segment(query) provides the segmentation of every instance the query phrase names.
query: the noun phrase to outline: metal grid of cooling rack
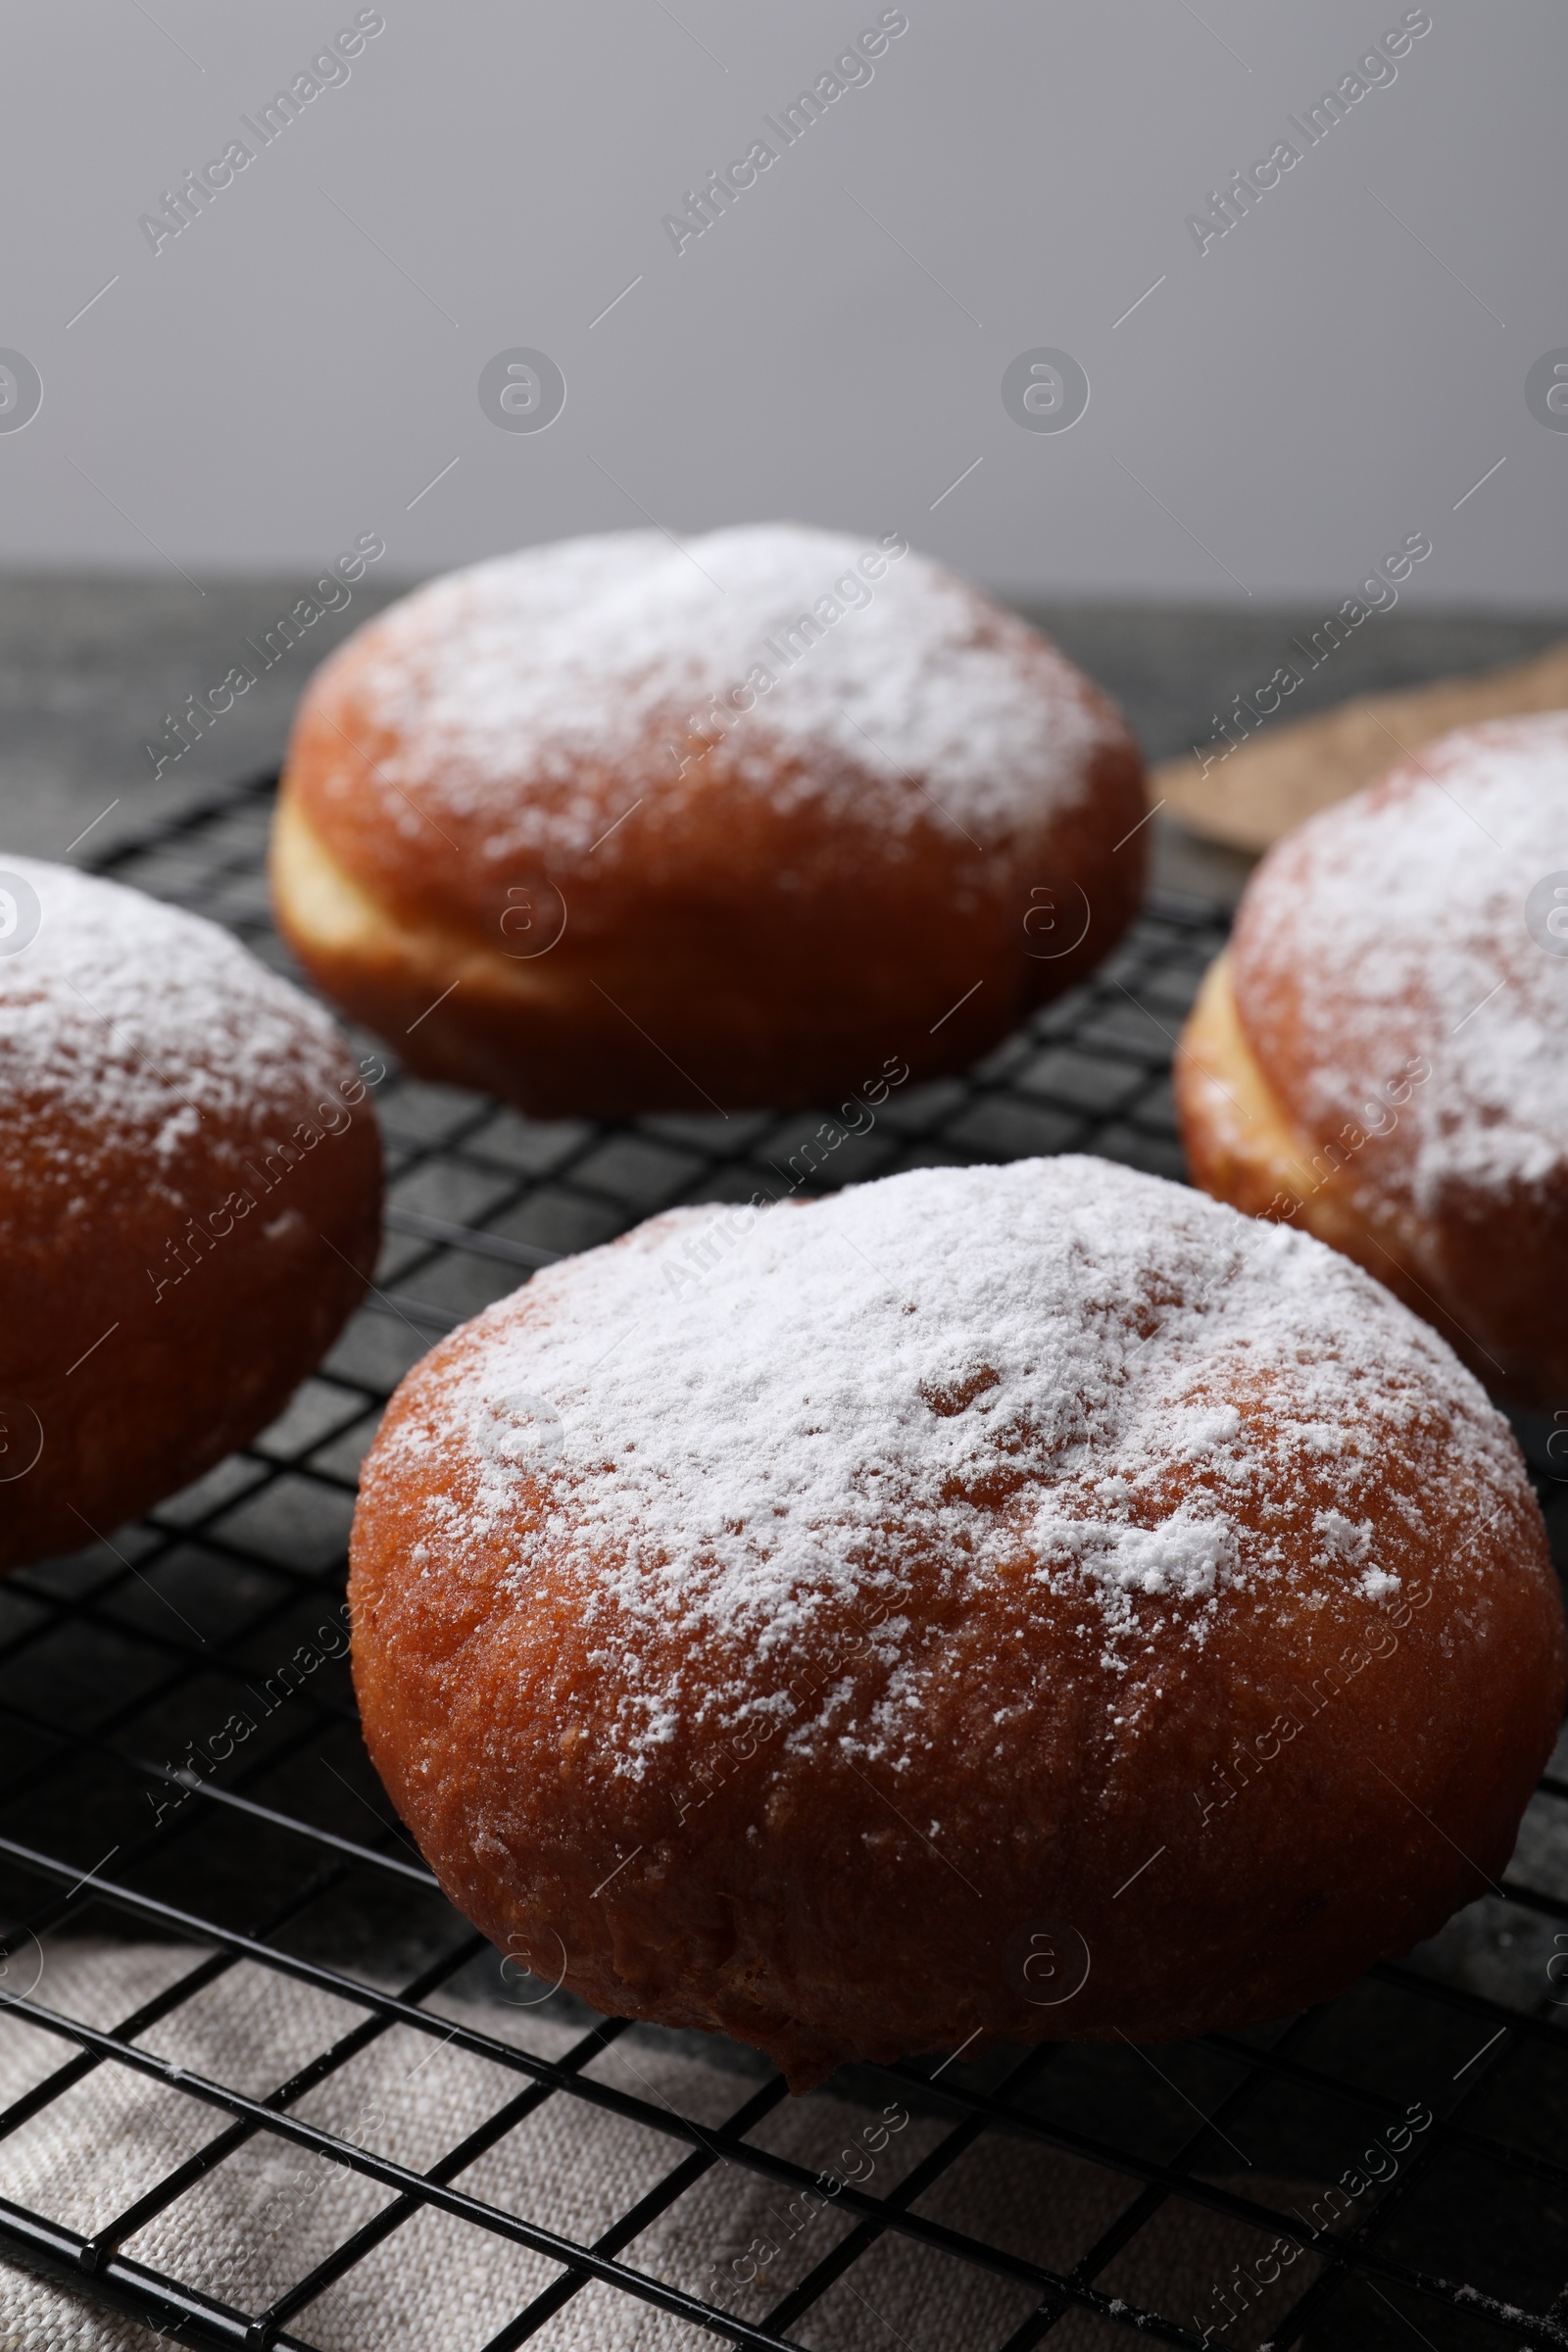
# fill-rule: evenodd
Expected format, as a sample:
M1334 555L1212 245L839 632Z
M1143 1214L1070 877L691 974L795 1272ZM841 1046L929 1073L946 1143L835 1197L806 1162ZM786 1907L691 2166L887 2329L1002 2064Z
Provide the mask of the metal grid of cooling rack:
M101 2070L124 2070L211 2110L209 2133L89 2235L0 2195L0 2252L191 2345L313 2347L313 2313L395 2233L443 2214L507 2242L531 2284L474 2326L475 2352L544 2340L580 2295L607 2296L616 2346L651 2308L681 2324L673 2340L833 2351L837 2311L893 2244L965 2285L941 2352L1019 2352L1047 2340L1256 2341L1221 2317L1276 2240L1305 2251L1268 2317L1272 2345L1568 2345L1568 2053L1552 1980L1568 1973L1568 1780L1544 1780L1515 1864L1562 1888L1508 1883L1409 1962L1380 1967L1348 1996L1285 2024L1154 2052L1051 2046L968 2065L960 2054L856 2072L813 2099L828 2117L903 2101L920 2128L871 2183L842 2187L832 2229L741 2296L721 2264L697 2285L638 2262L638 2240L716 2174L796 2198L817 2174L768 2143L785 2086L750 2054L723 2052L734 2103L698 2122L603 2064L617 2051L696 2040L597 2018L541 1985L518 2020L496 1999L495 1955L450 1911L393 1823L359 1740L345 1662L327 1655L269 1716L264 1736L215 1762L212 1729L339 1601L356 1470L391 1387L433 1337L559 1253L597 1243L669 1202L770 1192L812 1118L669 1116L612 1127L529 1122L485 1101L390 1075L377 1091L388 1150L388 1237L376 1293L272 1430L113 1544L14 1576L0 1592L0 1908L5 2035L28 2034L47 2055L0 2116L0 2156ZM836 1184L912 1166L1081 1149L1179 1176L1168 1082L1172 1037L1225 926L1217 909L1164 899L1090 984L1046 1011L966 1078L911 1090L821 1171ZM145 2255L145 2234L261 2143L328 2158L377 2190L382 2201L261 2310L244 2310ZM411 2162L309 2119L310 2096L390 2034L413 2034L499 2069L490 2110L454 2144ZM97 861L100 870L227 923L277 966L262 869L271 780L258 778ZM546 2109L586 2132L604 2115L638 2129L660 2160L609 2226L579 2237L461 2181ZM267 2089L178 2067L157 2047L161 2027L259 1971L332 1997L340 2027ZM942 2190L983 2147L1014 2166L1068 2160L1111 2191L1102 2221L1054 2266L1016 2235L942 2220ZM162 1987L111 2023L54 2009L26 1955L71 1951L88 1932L163 1945ZM1215 2223L1240 2230L1231 2266L1198 2312L1118 2288L1140 2241ZM1320 2197L1387 2120L1419 2105L1435 2119L1383 2181L1366 2180L1328 2230ZM475 1995L456 2021L431 2004L455 1988Z

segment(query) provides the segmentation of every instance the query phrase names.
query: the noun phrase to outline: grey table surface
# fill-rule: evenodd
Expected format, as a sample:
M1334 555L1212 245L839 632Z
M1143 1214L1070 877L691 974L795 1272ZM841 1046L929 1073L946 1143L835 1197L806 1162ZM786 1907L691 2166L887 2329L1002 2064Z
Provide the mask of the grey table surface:
M203 588L163 576L0 571L0 850L61 859L90 827L81 849L106 847L226 781L277 764L305 678L334 645L410 583L367 576L343 612L323 617L183 756L155 778L150 745L165 737L166 714L216 685L263 634L310 584L282 575L209 580ZM1118 699L1153 761L1214 734L1213 714L1290 657L1290 639L1321 624L1328 600L1310 606L1233 609L1059 601L1022 608ZM1292 713L1299 716L1351 695L1523 659L1568 631L1568 613L1398 611L1377 614L1302 685ZM1155 877L1193 895L1234 899L1250 860L1204 845L1156 818Z

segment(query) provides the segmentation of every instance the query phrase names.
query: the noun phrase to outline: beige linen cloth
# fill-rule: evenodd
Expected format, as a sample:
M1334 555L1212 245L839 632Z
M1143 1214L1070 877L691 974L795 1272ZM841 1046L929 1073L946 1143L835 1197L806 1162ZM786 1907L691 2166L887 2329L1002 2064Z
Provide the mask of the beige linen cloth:
M260 2310L392 2199L381 2185L260 2133L121 2250L243 2309ZM425 2209L288 2323L292 2333L330 2352L474 2352L557 2276L558 2265L470 2224ZM88 2235L228 2125L216 2109L108 2062L0 2144L0 2194ZM619 2254L629 2266L757 2321L854 2226L833 2203L807 2215L787 2187L720 2160ZM473 2164L454 2185L589 2245L688 2155L691 2145L558 2093ZM820 2352L977 2352L1002 2343L1037 2302L1032 2289L887 2233L786 2332ZM521 2075L396 2025L290 2111L423 2171L526 2085ZM1138 2193L1138 2183L1030 2142L986 2132L912 2209L1058 2271L1067 2271ZM244 1962L141 2036L143 2047L258 2098L363 2021L365 2011ZM1213 2292L1267 2251L1270 2238L1189 2204L1170 2202L1097 2279L1100 2289L1190 2324L1216 2320ZM812 2170L872 2168L859 2186L885 2194L952 2126L915 2113L853 2167L840 2151L879 2140L884 2127L870 2109L819 2095L775 2106L751 2139ZM188 1948L82 1939L50 1944L34 1997L55 2011L111 2031L205 1956ZM757 2081L652 2035L616 2041L583 2072L712 2129L753 2096ZM152 2332L0 2263L0 2352L153 2352ZM548 2352L668 2352L714 2345L714 2335L596 2282L569 2300L532 2340ZM534 2009L439 1999L429 2007L555 2061L581 2036ZM71 2059L76 2047L0 2010L0 2103L7 2104ZM1304 2254L1222 2341L1256 2344L1317 2268ZM1072 2313L1052 2336L1064 2349L1114 2343L1123 2330ZM1250 2172L1225 2183L1265 2203L1298 2201L1301 2192ZM4 1990L24 1991L31 1967L13 1962Z
M1259 853L1310 815L1367 784L1438 735L1484 720L1568 707L1568 646L1565 641L1523 664L1381 694L1360 696L1309 717L1292 718L1276 688L1272 705L1232 713L1245 739L1236 742L1217 731L1207 746L1159 764L1151 775L1151 794L1200 836Z

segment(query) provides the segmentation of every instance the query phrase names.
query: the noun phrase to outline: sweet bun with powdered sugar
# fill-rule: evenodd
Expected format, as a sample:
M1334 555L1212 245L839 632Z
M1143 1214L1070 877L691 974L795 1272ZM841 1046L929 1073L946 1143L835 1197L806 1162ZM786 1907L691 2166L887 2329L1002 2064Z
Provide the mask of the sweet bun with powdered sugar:
M1142 900L1146 842L1142 760L1119 714L1089 679L1035 630L889 533L871 541L781 524L731 528L677 542L656 530L583 538L487 563L431 583L368 622L315 675L297 716L274 832L271 872L279 925L318 983L426 1075L478 1087L550 1116L825 1101L892 1053L921 1077L964 1066L1107 953Z
M189 1482L265 1427L328 1348L373 1269L380 1224L380 1147L365 1082L326 1016L216 925L114 883L26 858L0 859L0 1568L82 1547Z
M1438 739L1370 787L1315 816L1269 853L1245 891L1230 951L1211 969L1181 1043L1175 1085L1189 1165L1204 1190L1251 1213L1292 1220L1356 1259L1439 1329L1489 1388L1518 1403L1551 1408L1568 1397L1568 711L1490 721Z
M386 1787L452 1900L494 1940L607 2012L728 2033L768 2051L802 2089L844 2061L1039 2038L1168 2039L1277 2015L1327 1995L1434 1930L1501 1869L1564 1703L1565 1631L1539 1512L1508 1428L1444 1343L1351 1262L1305 1237L1104 1161L1071 1157L902 1175L805 1205L765 1207L740 1235L723 1207L681 1208L545 1273L443 1341L398 1389L367 1465L352 1542L353 1662L368 1742Z

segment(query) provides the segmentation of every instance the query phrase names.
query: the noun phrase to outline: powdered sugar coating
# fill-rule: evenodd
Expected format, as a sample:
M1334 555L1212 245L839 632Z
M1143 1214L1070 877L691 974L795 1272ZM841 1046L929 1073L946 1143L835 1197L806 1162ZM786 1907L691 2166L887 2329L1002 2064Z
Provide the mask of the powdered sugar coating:
M847 1612L873 1619L885 1695L852 1736L865 1753L898 1756L917 1725L925 1652L907 1637L911 1591L935 1582L979 1601L1003 1580L1028 1579L1043 1609L1099 1610L1102 1663L1137 1691L1152 1643L1202 1646L1236 1594L1378 1597L1397 1583L1373 1542L1391 1512L1415 1544L1426 1525L1420 1481L1390 1485L1391 1458L1444 1481L1457 1458L1478 1489L1477 1515L1523 1493L1521 1464L1505 1424L1444 1345L1354 1265L1301 1234L1252 1221L1185 1189L1093 1158L1068 1157L895 1176L803 1207L679 1209L544 1274L445 1342L395 1405L367 1471L364 1507L373 1513L384 1488L420 1496L409 1573L465 1581L502 1562L522 1609L534 1577L564 1572L628 1690L614 1739L618 1769L640 1777L650 1753L694 1720L730 1726L778 1703L752 1692L752 1672ZM561 1414L561 1451L519 1459L514 1424L535 1427L540 1396ZM829 1695L786 1743L850 1737ZM681 1670L699 1652L713 1686ZM1302 1521L1302 1488L1324 1498Z
M598 771L633 760L643 793L671 800L705 750L687 729L719 700L723 716L706 722L724 749L725 779L784 799L825 799L899 830L932 814L931 799L987 847L1083 797L1093 749L1122 736L1121 723L1057 649L923 556L879 542L786 524L734 527L676 542L657 530L587 537L495 560L440 579L398 604L344 649L316 691L351 674L364 714L401 739L368 776L345 741L336 790L379 794L386 823L412 839L423 829L420 808L466 826L485 858L586 857L608 822Z
M1458 730L1426 747L1382 783L1316 816L1271 854L1250 887L1236 932L1237 1002L1253 1051L1314 1149L1353 1128L1374 1132L1388 1125L1389 1084L1396 1083L1396 1123L1350 1166L1350 1182L1371 1181L1435 1216L1453 1188L1544 1194L1568 1176L1568 961L1544 950L1527 928L1526 900L1538 881L1568 866L1568 712L1547 712ZM1431 1072L1410 1091L1400 1076L1410 1060Z
M238 1127L248 1136L301 1118L320 1095L334 1095L347 1064L332 1022L318 1007L266 969L220 927L115 883L28 858L5 858L0 864L31 885L42 909L36 937L0 962L0 1194L21 1206L29 1228L40 1228L46 1188L71 1207L125 1155L143 1171L146 1191L182 1205L181 1165L193 1155L205 1163L215 1149L214 1134Z

